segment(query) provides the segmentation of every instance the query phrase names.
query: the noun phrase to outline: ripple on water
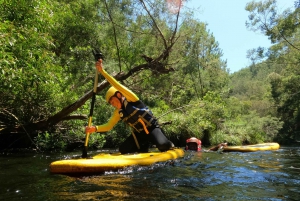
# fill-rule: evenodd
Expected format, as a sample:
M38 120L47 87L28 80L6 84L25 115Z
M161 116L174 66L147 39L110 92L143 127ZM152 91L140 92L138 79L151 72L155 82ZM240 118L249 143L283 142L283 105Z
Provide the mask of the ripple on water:
M0 182L0 199L12 201L17 200L43 201L76 200L180 200L250 200L270 200L274 201L281 200L300 200L300 171L300 155L299 148L283 148L277 151L246 153L220 153L186 152L184 159L160 163L146 167L135 166L114 172L107 172L101 175L81 177L71 177L63 175L53 175L49 173L49 163L60 158L70 158L77 157L81 153L56 154L49 157L44 155L16 156L0 157L0 179L5 182Z

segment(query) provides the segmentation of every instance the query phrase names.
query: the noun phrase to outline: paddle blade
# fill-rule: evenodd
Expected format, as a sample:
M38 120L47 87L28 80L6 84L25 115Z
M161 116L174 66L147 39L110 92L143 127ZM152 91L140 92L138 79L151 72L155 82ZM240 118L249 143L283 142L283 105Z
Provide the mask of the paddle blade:
M87 133L86 136L84 145L82 153L82 158L87 158L88 145L89 137L89 133Z
M82 158L87 158L87 151L88 147L86 146L84 146L82 153Z
M95 48L96 49L92 50L93 56L94 54L95 61L98 61L100 59L104 60L104 56L100 50Z

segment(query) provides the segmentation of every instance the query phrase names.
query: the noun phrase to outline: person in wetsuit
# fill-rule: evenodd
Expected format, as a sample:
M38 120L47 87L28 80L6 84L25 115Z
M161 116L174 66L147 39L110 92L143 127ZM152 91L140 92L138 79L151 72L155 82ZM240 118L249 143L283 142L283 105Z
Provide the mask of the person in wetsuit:
M169 150L170 148L174 146L172 142L168 140L162 131L158 124L158 122L146 105L130 90L126 87L121 84L117 81L103 69L102 63L102 59L99 59L96 63L96 67L99 72L103 75L108 82L112 85L107 92L105 98L108 103L115 107L115 110L112 116L107 123L102 125L96 126L88 126L84 129L86 133L101 132L106 132L110 130L121 120L127 124L132 128L132 134L120 145L119 150L122 154L138 152L143 153L148 152L149 147L150 143L156 146L161 152Z

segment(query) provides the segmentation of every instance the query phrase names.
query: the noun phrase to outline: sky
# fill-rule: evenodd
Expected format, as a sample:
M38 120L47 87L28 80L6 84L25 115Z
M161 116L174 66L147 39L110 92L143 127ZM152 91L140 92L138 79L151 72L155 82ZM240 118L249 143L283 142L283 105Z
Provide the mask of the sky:
M227 68L233 73L250 65L250 61L246 58L247 50L253 49L259 47L264 47L269 48L271 44L268 37L259 32L254 32L247 29L245 24L248 19L249 12L245 10L246 4L252 0L190 0L183 5L189 8L198 8L195 12L195 17L199 20L208 24L207 28L211 34L212 33L219 45L219 46L223 53L222 59L227 61ZM295 0L277 0L277 5L280 12L288 8L293 8Z

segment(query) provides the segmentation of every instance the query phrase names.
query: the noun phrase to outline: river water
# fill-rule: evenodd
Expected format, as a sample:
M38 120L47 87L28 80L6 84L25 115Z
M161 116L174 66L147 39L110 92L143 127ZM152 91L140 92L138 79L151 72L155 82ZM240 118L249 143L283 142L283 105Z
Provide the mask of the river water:
M176 160L160 163L147 167L132 167L116 172L106 172L100 175L74 177L49 173L49 164L54 161L69 158L78 157L82 154L78 152L59 154L24 153L0 155L0 200L11 201L27 200L32 201L58 201L63 200L67 201L117 200L194 200L216 201L221 200L269 200L274 201L289 200L300 201L300 147L281 147L279 150L247 153L232 152L228 153L206 152L196 152L186 151L184 158ZM96 154L96 152L89 152L89 154Z

